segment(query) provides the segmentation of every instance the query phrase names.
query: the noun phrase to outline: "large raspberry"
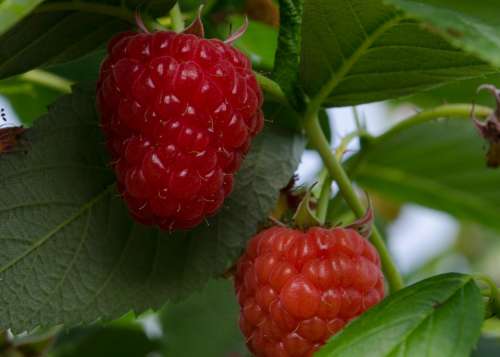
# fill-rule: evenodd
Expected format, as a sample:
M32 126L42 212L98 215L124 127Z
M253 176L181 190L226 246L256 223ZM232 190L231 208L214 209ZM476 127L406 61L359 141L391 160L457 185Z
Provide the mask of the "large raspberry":
M273 227L260 233L250 240L245 253L237 264L235 284L238 300L241 306L240 327L246 338L249 349L258 357L310 356L331 336L341 329L349 321L380 301L384 295L384 282L378 254L371 244L354 230L341 228L329 229L314 227L305 232L281 227Z
M120 192L126 201L132 216L141 223L161 226L165 229L187 229L198 224L206 217L214 214L232 190L233 178L250 146L251 140L263 127L262 94L247 58L229 44L216 39L205 39L194 35L163 32L149 33L123 33L111 40L108 46L108 55L102 64L97 89L99 110Z

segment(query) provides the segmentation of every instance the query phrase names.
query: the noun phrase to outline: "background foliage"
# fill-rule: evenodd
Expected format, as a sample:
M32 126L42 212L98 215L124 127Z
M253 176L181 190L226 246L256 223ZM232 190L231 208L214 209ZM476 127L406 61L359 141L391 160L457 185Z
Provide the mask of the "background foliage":
M206 1L203 16L209 36L223 38L242 23L245 12L251 17L248 32L235 45L249 56L256 70L279 83L291 106L267 96L265 131L255 141L236 182L235 190L218 215L193 231L171 235L133 224L116 194L94 108L94 85L107 41L114 33L133 28L135 9L169 27L168 13L175 1L68 1L64 0L32 1L4 0L0 2L0 94L10 102L24 126L30 127L22 150L0 156L0 330L9 328L14 335L0 340L0 354L15 351L24 355L47 353L52 356L138 356L153 352L168 356L243 356L247 353L237 327L238 311L230 281L219 279L240 254L246 242L266 220L282 189L295 171L306 144L302 132L302 118L291 107L300 112L311 103L321 106L322 127L329 138L338 134L323 109L385 100L394 108L410 105L424 109L448 102L472 103L478 85L486 82L499 83L500 31L497 2L493 0L472 3L465 0L240 0ZM419 282L390 297L333 338L318 356L361 356L369 352L375 356L403 353L413 356L425 349L432 356L466 356L484 331L474 355L499 355L499 324L492 319L483 324L484 306L479 290L470 275L448 274L421 281L425 277L458 269L443 263L450 254L466 258L472 270L495 271L499 249L499 171L485 168L483 143L468 120L454 116L438 121L419 121L396 127L379 136L363 138L360 150L345 163L351 176L361 188L384 199L374 203L378 218L389 224L396 218L400 205L411 202L449 213L462 223L462 232L454 247L407 276L407 281ZM201 0L180 1L186 20L193 19ZM348 216L336 197L331 203L337 219ZM55 338L51 327L65 323ZM492 104L487 96L479 96L478 103ZM387 214L389 204L394 214Z

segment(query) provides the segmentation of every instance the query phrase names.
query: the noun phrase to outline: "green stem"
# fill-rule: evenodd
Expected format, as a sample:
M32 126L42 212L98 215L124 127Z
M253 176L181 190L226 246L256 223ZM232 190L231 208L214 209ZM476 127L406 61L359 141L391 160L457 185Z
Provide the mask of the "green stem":
M440 118L456 118L461 119L466 118L470 118L473 109L476 116L482 118L489 116L492 112L491 108L484 106L475 106L468 104L447 104L428 110L423 111L404 120L394 126L385 133L375 138L373 141L378 142L386 139L410 127Z
M329 175L324 179L321 191L316 210L316 216L323 225L325 222L328 209L328 205L330 200L332 180Z
M75 2L64 2L46 3L41 5L33 11L37 13L67 11L75 11L86 12L105 15L116 17L131 23L135 25L135 20L134 13L123 7L114 6L105 4L88 2L82 2L79 1Z
M266 94L266 100L270 100L284 105L289 105L284 93L279 85L275 82L269 78L257 72L253 72L261 88Z
M357 130L360 131L364 130L364 129L361 123L361 119L357 108L358 107L354 106L352 107L352 111L356 127Z
M338 184L340 192L357 217L362 217L365 213L365 208L361 202L354 189L351 182L343 168L333 153L320 127L316 112L312 113L309 109L308 114L305 119L305 131L311 143L319 153L330 175ZM396 291L402 289L404 285L402 278L397 269L378 230L374 226L371 241L378 251L380 256L385 274L390 286L391 291Z
M172 25L175 32L181 32L184 30L185 26L183 17L178 1L170 11L170 16L172 20Z
M59 91L63 93L71 93L71 88L72 82L64 78L46 71L40 70L33 70L23 74L19 76L23 80L41 85L46 87L52 89Z

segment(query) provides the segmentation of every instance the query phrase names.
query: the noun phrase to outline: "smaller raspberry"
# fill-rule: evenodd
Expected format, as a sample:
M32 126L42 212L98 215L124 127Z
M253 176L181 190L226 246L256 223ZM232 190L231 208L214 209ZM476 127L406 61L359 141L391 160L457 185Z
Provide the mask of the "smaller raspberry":
M372 245L353 229L336 228L332 229L314 227L304 231L281 227L273 227L261 232L250 240L245 253L236 264L235 287L240 307L240 328L246 338L249 349L258 357L308 357L351 320L382 300L384 296L384 281L378 254Z

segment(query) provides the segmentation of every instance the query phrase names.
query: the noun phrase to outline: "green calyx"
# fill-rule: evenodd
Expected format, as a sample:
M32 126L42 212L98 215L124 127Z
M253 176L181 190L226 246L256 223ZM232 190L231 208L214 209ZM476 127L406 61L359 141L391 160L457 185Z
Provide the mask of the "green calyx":
M320 221L320 220L315 214L311 208L312 194L311 187L306 193L299 205L296 212L293 217L293 222L295 226L299 228L304 230L310 227L316 226L320 226L324 223Z

